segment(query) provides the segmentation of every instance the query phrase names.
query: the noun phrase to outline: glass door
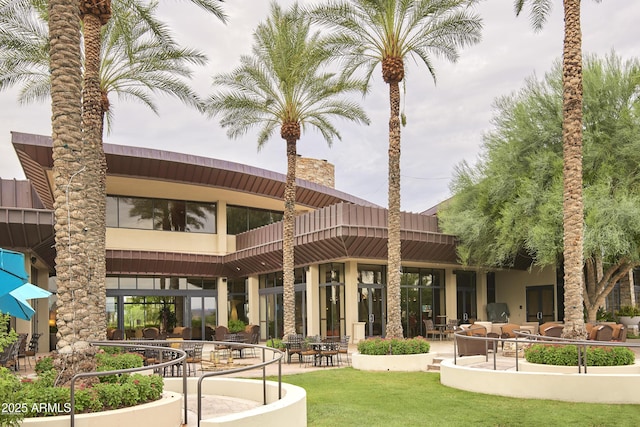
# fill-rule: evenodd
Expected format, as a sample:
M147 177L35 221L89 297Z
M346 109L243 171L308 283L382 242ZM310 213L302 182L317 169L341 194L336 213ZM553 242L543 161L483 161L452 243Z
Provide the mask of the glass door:
M457 310L458 316L461 316L461 323L473 323L477 318L476 282L475 272L456 271L457 304Z
M384 336L386 319L385 317L386 309L386 299L383 286L377 285L365 285L359 285L358 321L366 323L365 330L365 337L380 336Z
M191 315L191 339L198 339L213 340L213 332L217 325L217 303L215 297L191 297L190 301Z
M547 285L543 286L534 286L526 288L526 317L528 322L538 322L541 324L546 322L555 320L555 316L554 289L553 285Z

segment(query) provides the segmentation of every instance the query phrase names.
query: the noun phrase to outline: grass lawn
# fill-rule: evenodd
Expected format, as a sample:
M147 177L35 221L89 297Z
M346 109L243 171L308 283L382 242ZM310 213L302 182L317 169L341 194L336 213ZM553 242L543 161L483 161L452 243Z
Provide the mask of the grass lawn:
M284 376L284 382L303 387L307 392L308 425L312 427L329 426L351 427L358 426L460 426L468 427L485 426L640 426L640 407L636 405L622 405L556 402L547 400L533 400L509 398L467 392L440 385L438 373L363 372L349 367ZM593 390L594 394L606 393L606 390Z

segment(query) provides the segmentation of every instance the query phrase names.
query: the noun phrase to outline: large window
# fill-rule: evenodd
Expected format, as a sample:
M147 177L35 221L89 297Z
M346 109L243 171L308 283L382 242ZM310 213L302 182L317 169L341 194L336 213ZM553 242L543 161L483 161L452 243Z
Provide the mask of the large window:
M260 314L259 312L262 338L283 337L284 330L283 326L284 322L283 289L283 272L277 272L259 275ZM297 268L294 270L295 290L295 324L296 332L305 334L306 330L306 268Z
M266 225L276 222L281 221L283 217L283 213L278 211L274 211L257 209L240 206L235 206L229 205L227 208L227 234L231 235L235 235Z
M424 269L403 267L401 279L401 313L404 332L406 337L425 336L424 320L432 320L436 323L446 323L444 277L444 271L435 269Z
M228 311L228 320L240 320L247 324L249 323L248 319L249 315L248 308L248 303L246 279L242 278L237 279L228 279L227 285Z
M216 203L209 203L162 199L155 199L115 196L107 196L107 226L117 228L132 228L139 229L207 233L216 233Z
M150 290L190 290L194 291L201 290L212 290L217 288L216 278L169 277L165 276L161 277L131 276L108 276L106 279L106 289L127 289Z

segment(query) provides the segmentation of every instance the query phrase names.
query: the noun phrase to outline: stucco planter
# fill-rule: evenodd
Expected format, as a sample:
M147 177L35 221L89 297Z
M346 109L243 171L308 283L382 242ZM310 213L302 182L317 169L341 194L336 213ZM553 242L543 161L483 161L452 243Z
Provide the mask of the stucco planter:
M630 326L634 326L638 327L640 323L640 316L619 316L618 318L620 323L621 323L628 327Z
M356 369L368 371L387 371L406 372L427 371L429 366L433 364L434 354L429 353L402 355L365 355L355 352L352 356L352 367Z
M554 373L569 374L573 374L578 373L578 366L564 366L532 363L522 360L519 363L519 371L524 372ZM586 371L590 374L640 375L640 362L636 361L633 365L611 366L588 366Z
M156 401L122 409L75 415L75 427L94 427L133 426L175 427L182 423L182 395L177 393L165 392L162 398ZM70 415L35 418L25 418L20 425L26 427L68 427L70 423Z

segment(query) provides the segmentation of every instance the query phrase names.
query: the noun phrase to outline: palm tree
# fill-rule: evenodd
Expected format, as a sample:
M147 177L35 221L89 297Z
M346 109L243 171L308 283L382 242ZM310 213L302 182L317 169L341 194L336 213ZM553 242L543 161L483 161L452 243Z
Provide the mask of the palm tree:
M105 338L106 327L105 260L106 163L102 143L105 114L108 122L110 115L108 95L112 90L122 96L140 100L157 113L151 92L160 91L176 96L187 104L200 108L200 100L187 84L175 77L190 77L189 64L203 64L206 57L196 51L179 48L171 37L166 26L154 18L158 3L154 1L148 4L133 0L121 0L114 3L115 19L110 20L112 2L101 0L82 2L75 16L84 22L84 84L77 84L84 89L77 97L78 103L82 99L82 141L77 146L73 144L76 164L67 172L68 180L63 194L68 202L66 211L56 209L56 222L62 225L72 218L70 212L83 213L83 222L71 221L67 228L69 243L72 235L82 243L74 253L63 258L67 264L57 261L59 297L63 304L59 304L58 319L59 333L66 338L58 340L58 348L71 351L67 344ZM24 83L20 96L21 101L44 99L52 92L53 76L49 76L49 40L44 23L50 17L44 0L1 0L0 13L3 23L0 32L0 90L18 83ZM193 0L194 3L211 12L224 21L224 16L215 0ZM66 275L65 270L71 268L71 262L76 270L80 266L87 270L82 279ZM83 320L83 328L74 324L66 328L65 316ZM70 197L72 181L82 189L82 196ZM89 336L77 336L82 329L91 331ZM83 295L81 304L76 305L79 292ZM102 55L100 48L104 45L107 56ZM76 286L71 279L82 282ZM73 19L68 13L64 19ZM54 153L57 145L54 138Z
M82 156L81 103L81 70L79 9L77 0L50 0L49 5L49 23L51 70L52 137L53 143L53 187L56 222L56 255L58 286L58 297L61 301L57 319L59 334L58 347L62 355L71 355L77 348L80 338L76 332L85 328L89 316L76 316L76 310L85 310L82 299L87 295L82 293L88 281L87 264L84 254L84 233L76 231L84 229L84 216L85 200L80 193L81 184L73 179L84 167Z
M322 70L331 54L318 33L310 33L310 21L296 3L286 13L275 2L271 4L270 17L255 30L252 56L245 55L240 58L241 65L230 73L216 76L213 81L216 86L227 88L222 92L216 93L209 99L206 108L211 115L220 114L222 127L228 128L228 136L234 139L245 134L250 128L259 127L258 148L262 147L279 127L281 136L286 142L287 170L284 196L283 245L284 315L284 336L295 333L294 250L295 181L296 171L296 143L307 126L318 129L329 145L340 135L329 119L336 117L368 124L368 118L359 105L346 100L341 96L349 92L362 90L362 82L338 77Z
M349 74L363 69L368 83L376 66L381 63L383 80L389 85L390 115L389 130L388 211L388 255L387 314L386 336L392 338L402 338L400 278L401 272L400 207L400 95L399 84L405 78L405 59L414 58L424 62L434 80L436 79L433 57L441 57L453 62L457 60L459 48L479 42L482 23L478 16L470 12L469 7L474 4L475 0L359 0L349 1L339 0L326 3L311 11L315 20L330 28L333 32L330 41L340 52L345 61L345 71Z
M583 95L582 74L582 42L580 18L580 0L563 0L565 21L562 65L563 71L563 218L564 291L565 312L563 336L569 338L585 337L586 333L584 322L583 306L584 302L583 292L585 288L583 274L583 228L584 215L582 191L582 108ZM541 30L551 9L552 0L529 0L531 7L531 19L534 29ZM527 0L515 0L516 15L520 14Z

